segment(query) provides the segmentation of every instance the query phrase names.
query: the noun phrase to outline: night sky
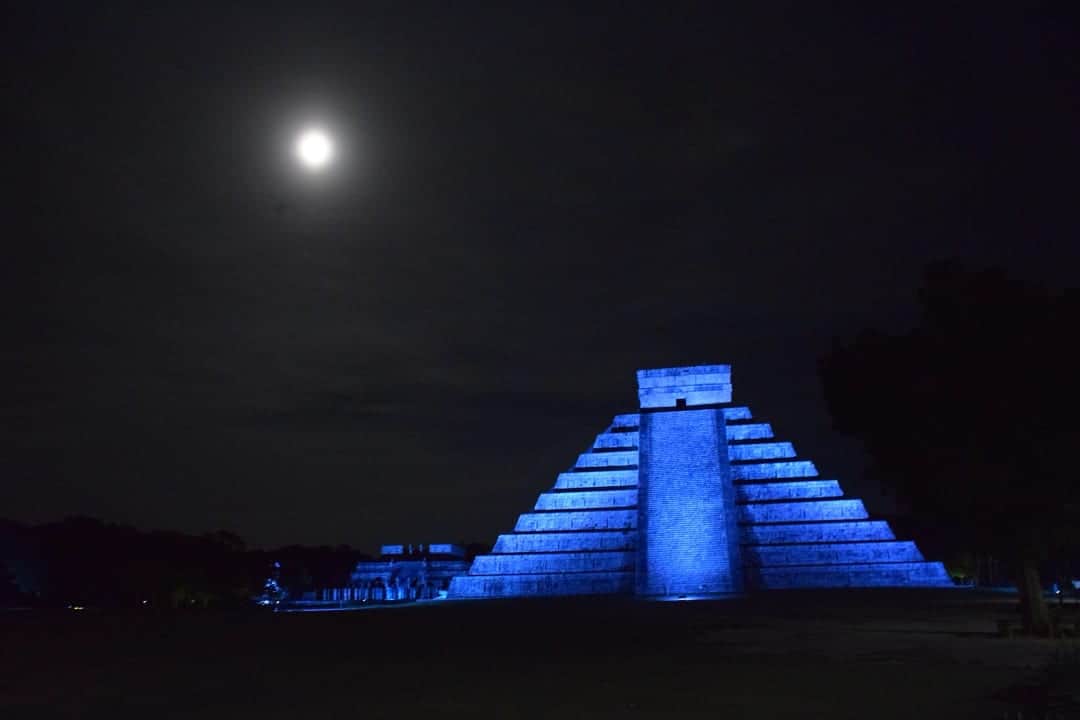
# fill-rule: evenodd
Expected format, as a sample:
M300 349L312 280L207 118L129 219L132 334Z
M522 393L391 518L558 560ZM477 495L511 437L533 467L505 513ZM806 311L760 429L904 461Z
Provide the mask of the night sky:
M1075 19L1048 2L999 11L993 3L838 9L802 2L724 11L719 3L636 10L638 4L462 3L249 4L24 3L3 21L4 243L3 449L0 453L0 517L35 523L78 513L149 528L236 531L254 545L494 540L617 414L635 409L635 368L730 361L736 395L823 471L878 508L888 504L860 474L860 449L831 431L815 364L832 340L869 325L900 329L915 316L915 289L925 263L949 256L1005 267L1051 286L1075 285L1080 251L1080 66ZM290 152L294 132L309 119L325 123L343 151L329 173L301 173Z

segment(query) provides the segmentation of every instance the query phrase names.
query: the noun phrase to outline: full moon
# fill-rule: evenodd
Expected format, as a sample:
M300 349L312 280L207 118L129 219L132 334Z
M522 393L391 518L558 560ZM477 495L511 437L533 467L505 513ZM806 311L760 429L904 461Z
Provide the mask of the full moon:
M320 170L326 167L332 159L333 153L333 145L330 138L324 131L317 129L307 129L298 136L295 146L295 152L298 159L305 168L312 171Z

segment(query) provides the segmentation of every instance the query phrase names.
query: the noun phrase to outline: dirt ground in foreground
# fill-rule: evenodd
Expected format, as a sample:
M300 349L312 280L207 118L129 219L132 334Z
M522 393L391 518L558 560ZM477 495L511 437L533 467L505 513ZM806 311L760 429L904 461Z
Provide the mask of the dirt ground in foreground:
M1018 621L1014 598L968 591L890 591L805 592L713 602L649 603L623 599L591 599L440 603L339 613L194 613L9 612L0 616L0 718L316 718L322 720L349 718L799 718L1080 718L1080 640L998 637L998 619ZM1080 606L1065 607L1067 624L1080 620Z

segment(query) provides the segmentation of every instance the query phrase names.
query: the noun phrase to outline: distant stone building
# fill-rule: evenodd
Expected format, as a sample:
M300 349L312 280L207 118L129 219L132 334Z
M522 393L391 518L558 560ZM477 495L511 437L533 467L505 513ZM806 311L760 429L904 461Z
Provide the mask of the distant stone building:
M452 577L466 573L471 565L465 558L466 552L463 546L446 543L427 544L382 545L379 559L359 562L350 576L350 586L342 588L330 588L320 591L318 600L324 602L349 603L368 603L410 601L445 597Z

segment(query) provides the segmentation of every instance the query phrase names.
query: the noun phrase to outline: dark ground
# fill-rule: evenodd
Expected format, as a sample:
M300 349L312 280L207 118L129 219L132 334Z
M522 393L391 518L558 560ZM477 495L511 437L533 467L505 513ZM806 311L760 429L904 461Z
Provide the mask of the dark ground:
M789 594L724 602L652 603L605 599L433 604L346 613L283 614L15 612L0 615L0 718L31 717L258 718L581 718L688 717L967 718L1038 717L1080 717L1080 641L997 637L997 619L1018 620L1013 598L958 591L857 591ZM1069 625L1080 619L1080 607L1065 607Z

